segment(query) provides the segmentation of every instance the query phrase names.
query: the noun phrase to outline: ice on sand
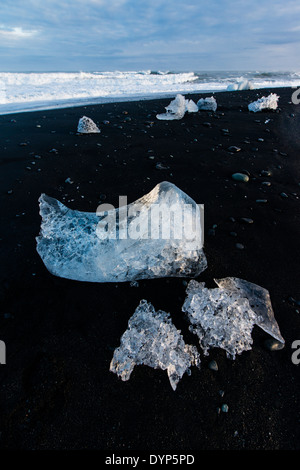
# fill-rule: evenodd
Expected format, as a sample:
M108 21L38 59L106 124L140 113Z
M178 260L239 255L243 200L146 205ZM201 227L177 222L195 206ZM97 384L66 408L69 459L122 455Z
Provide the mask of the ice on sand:
M228 91L235 91L246 90L250 90L254 89L254 87L253 83L247 80L243 80L236 83L228 85L227 90Z
M100 133L100 129L97 126L92 119L86 116L84 116L80 118L78 123L77 132L82 134L99 133Z
M210 97L204 98L200 98L197 103L198 110L203 111L211 111L215 112L217 108L217 103L216 99L212 96Z
M241 279L229 278L214 280L219 287L211 289L205 287L205 283L200 283L193 280L189 282L186 292L187 296L183 305L182 309L186 314L191 325L190 329L198 336L199 343L205 354L209 355L209 348L223 348L229 358L235 359L236 355L251 349L253 341L251 334L255 324L281 342L285 343L275 319L268 291L257 285Z
M266 97L264 96L256 101L253 102L248 105L248 110L253 112L257 112L261 111L265 109L277 109L279 96L274 93L272 93Z
M110 366L110 371L114 372L124 381L128 381L135 366L144 364L153 368L158 369L166 370L168 375L171 386L175 390L184 373L189 371L190 367L193 365L200 367L200 357L196 347L185 344L182 336L171 321L169 314L161 310L156 311L152 304L143 299L128 322L128 328L121 337L120 343L120 347L115 350L113 356Z
M42 193L39 200L42 219L40 233L37 239L37 250L47 269L56 276L80 281L99 282L120 282L151 278L168 277L195 277L208 267L203 249L203 235L200 222L201 214L200 207L191 198L172 183L162 182L154 187L150 192L131 204L104 212L90 213L70 209L57 200Z
M186 99L183 95L177 94L174 100L171 101L169 105L165 108L167 113L161 114L156 115L157 119L162 120L178 120L182 119L186 112L192 113L193 112L198 112L198 108L196 104L191 100Z

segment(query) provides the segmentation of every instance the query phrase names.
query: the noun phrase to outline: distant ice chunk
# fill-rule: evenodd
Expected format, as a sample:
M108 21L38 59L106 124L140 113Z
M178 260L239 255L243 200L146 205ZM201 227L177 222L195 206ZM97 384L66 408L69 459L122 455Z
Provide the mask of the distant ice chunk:
M201 207L186 194L173 184L168 182L162 182L154 187L150 192L131 204L114 209L99 207L97 213L83 212L70 209L57 200L43 194L39 197L40 213L42 219L40 233L37 239L37 250L47 269L56 276L80 281L99 282L121 282L163 277L196 277L208 267L203 248L202 214Z
M211 111L215 112L217 108L217 103L216 99L212 96L210 97L204 98L200 98L197 103L198 110L203 111L208 110L206 111Z
M115 350L110 366L110 371L116 373L124 381L128 381L135 366L144 364L153 368L158 369L166 370L173 390L175 390L184 373L189 371L190 367L194 365L200 368L200 357L196 347L185 344L183 337L173 324L168 313L161 310L156 312L152 304L143 299L128 322L128 328L121 337L120 347Z
M197 104L192 100L185 100L187 101L186 106L186 108L187 112L191 113L198 112L199 110Z
M100 133L100 129L97 126L92 119L86 116L84 116L80 118L78 123L77 132L82 134L99 133Z
M272 93L266 97L264 96L256 101L252 102L248 106L249 111L256 112L263 111L261 110L268 109L277 109L279 96L274 93Z
M254 86L252 82L247 80L243 80L236 83L228 85L227 90L228 91L235 91L246 90L250 90L254 89Z
M200 346L203 348L204 354L208 355L210 348L221 348L225 350L228 357L233 359L244 351L251 349L253 341L251 335L253 327L256 324L281 342L285 343L274 316L268 291L256 285L237 278L226 278L215 281L219 288L207 289L204 283L199 283L193 280L188 283L187 294L182 310L186 313L191 324L191 329L198 337Z
M183 95L177 94L174 100L171 101L169 105L165 108L167 113L161 114L156 115L157 119L162 120L178 120L182 119L186 112L192 113L193 112L198 112L198 108L196 104L191 100L186 99Z

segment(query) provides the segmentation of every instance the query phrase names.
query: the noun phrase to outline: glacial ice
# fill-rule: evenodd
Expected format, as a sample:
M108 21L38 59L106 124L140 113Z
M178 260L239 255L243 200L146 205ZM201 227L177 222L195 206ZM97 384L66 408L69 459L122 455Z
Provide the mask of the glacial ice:
M191 331L198 336L199 343L205 355L209 355L209 348L223 348L229 358L235 359L236 355L251 349L253 341L251 334L255 324L281 342L285 343L275 319L268 291L259 286L238 278L225 278L214 281L220 287L211 289L206 288L205 284L191 280L188 285L186 292L187 296L181 310L187 314Z
M80 281L99 282L121 282L162 277L196 277L208 267L203 248L203 234L201 226L202 209L191 198L172 183L162 182L154 187L150 192L131 204L122 206L116 209L110 207L101 209L96 213L82 212L70 209L57 200L43 194L39 197L41 221L40 235L36 238L38 252L48 270L56 276Z
M249 111L256 112L263 111L261 110L268 109L277 109L279 96L275 93L271 93L266 97L264 96L256 101L252 102L248 106Z
M78 123L77 132L82 134L99 133L100 133L100 129L97 126L92 119L86 116L84 116L80 118Z
M252 82L247 80L243 80L238 82L237 83L228 85L227 90L228 91L248 90L250 90L254 89L254 86Z
M197 103L198 110L203 111L208 110L206 111L211 111L215 112L217 108L217 103L216 99L212 96L210 97L204 98L200 98Z
M143 299L128 322L128 328L121 337L120 346L114 352L110 367L110 371L116 373L124 381L128 381L135 366L144 364L153 368L158 369L167 370L168 378L174 391L185 372L189 372L191 366L194 365L200 368L200 356L195 346L187 345L184 341L180 331L176 329L170 318L169 314L161 310L156 312L152 304Z
M186 99L182 94L177 94L174 100L171 101L169 105L164 109L166 109L166 113L156 115L157 119L162 120L178 120L182 119L186 112L192 113L193 112L198 112L198 108L196 104L191 100Z

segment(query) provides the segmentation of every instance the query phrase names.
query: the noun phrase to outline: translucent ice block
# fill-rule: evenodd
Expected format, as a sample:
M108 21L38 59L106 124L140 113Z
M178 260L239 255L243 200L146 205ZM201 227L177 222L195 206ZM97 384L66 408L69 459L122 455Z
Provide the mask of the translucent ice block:
M188 371L192 365L200 366L200 357L196 347L185 344L182 336L171 321L169 314L161 310L155 311L154 306L143 299L128 322L128 328L121 337L120 347L115 350L110 366L110 371L114 372L124 381L129 380L131 373L136 365L146 365L156 369L160 368L167 371L171 386L175 390L184 373Z

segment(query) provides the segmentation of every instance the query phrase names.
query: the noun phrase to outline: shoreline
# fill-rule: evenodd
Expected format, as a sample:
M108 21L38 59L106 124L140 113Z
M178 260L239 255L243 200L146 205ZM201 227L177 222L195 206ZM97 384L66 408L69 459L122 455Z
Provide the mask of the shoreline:
M156 451L196 452L206 450L300 450L299 397L300 368L291 361L293 341L300 339L299 287L300 191L300 105L290 104L293 88L259 89L218 93L216 113L206 112L188 113L179 121L158 121L156 115L165 111L170 98L120 102L0 115L0 163L1 237L0 244L0 339L6 343L7 365L1 365L0 449L61 450L97 449L105 452ZM213 349L207 357L201 353L201 368L183 376L175 392L171 389L166 372L136 365L129 381L123 382L109 370L110 362L131 317L142 298L151 302L155 308L170 312L172 320L189 344L198 345L196 336L191 334L181 308L185 298L186 284L182 278L165 278L139 281L136 287L127 283L94 283L73 281L56 277L48 272L36 251L36 237L39 233L41 220L38 203L41 192L55 198L72 209L95 213L100 201L117 206L120 195L127 195L129 204L145 194L161 181L170 181L196 201L204 204L204 250L209 266L197 279L214 288L213 278L237 277L259 285L269 291L276 320L286 344L284 349L277 351L266 350L265 342L270 336L254 327L252 350L244 352L233 361L227 359L224 350ZM249 112L247 105L258 98L273 92L280 96L278 111ZM77 135L78 120L84 113L101 128L101 134ZM231 175L237 172L248 172L249 183L235 182ZM184 93L184 97L195 100L212 94ZM218 363L218 371L209 369L211 359ZM223 404L228 405L228 413L220 411ZM229 151L231 146L241 148L238 152Z
M93 106L105 104L124 103L158 100L172 99L178 94L192 96L199 95L199 99L201 97L209 96L221 93L235 93L239 91L229 91L225 90L202 90L193 92L181 91L161 93L156 93L152 95L144 95L140 96L138 95L122 97L112 97L108 98L102 97L90 99L81 98L74 102L71 100L63 100L54 104L50 104L53 102L47 102L43 105L39 105L38 102L34 102L33 108L23 109L18 110L14 109L2 112L0 107L0 116L30 112L35 112L55 110L61 110L71 108L76 108L86 106ZM268 92L273 92L269 90L275 90L297 89L297 87L261 87L250 90L240 90L243 91L255 91L268 90ZM21 103L16 103L17 107ZM14 107L14 104L10 105Z

